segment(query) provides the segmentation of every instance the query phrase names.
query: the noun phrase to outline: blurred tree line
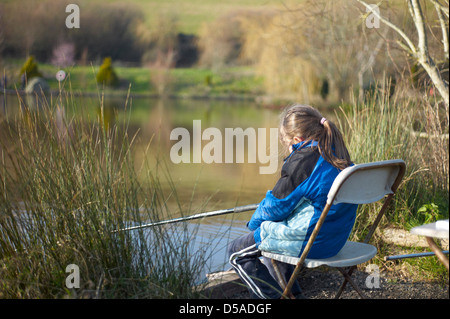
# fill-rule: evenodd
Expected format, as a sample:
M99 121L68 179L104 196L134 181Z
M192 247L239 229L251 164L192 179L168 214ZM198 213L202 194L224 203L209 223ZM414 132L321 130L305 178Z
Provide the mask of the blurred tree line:
M80 8L80 28L67 28L65 22L67 15L66 6L74 1L66 0L23 0L0 3L0 55L8 57L18 57L22 58L32 55L40 62L50 62L62 66L69 65L75 62L93 62L100 63L104 57L110 57L114 61L141 63L143 59L148 59L155 55L154 51L162 46L168 47L175 45L179 49L190 45L188 36L176 33L173 28L174 22L167 18L166 24L157 22L155 30L150 30L143 14L138 7L125 2L121 3L93 2L82 0L76 2ZM190 59L180 57L180 63L192 63Z
M2 50L4 56L22 57L33 55L40 61L51 61L54 51L63 50L66 45L66 55L72 55L73 59L79 60L83 57L87 60L92 61L107 55L115 59L134 61L138 60L140 55L138 44L133 32L133 25L141 16L138 10L127 5L91 4L81 1L87 5L81 6L80 23L81 27L77 29L70 29L66 27L65 22L67 15L65 8L71 1L44 0L40 1L32 0L23 0L0 4L1 26L3 39Z
M98 65L104 57L111 57L112 61L121 61L161 68L198 66L216 69L226 66L242 65L251 66L265 79L265 87L268 94L285 96L308 103L314 97L325 99L346 100L352 89L360 99L369 91L383 83L388 94L392 94L395 88L410 89L429 87L429 79L421 66L399 45L398 36L384 24L370 29L365 22L369 13L357 1L341 0L318 0L286 1L279 10L265 8L227 12L212 22L205 24L197 35L186 35L179 32L176 10L172 13L161 14L155 21L147 21L138 7L128 3L116 3L77 1L80 7L80 29L69 29L65 27L65 7L71 0L20 0L0 4L0 52L3 56L24 57L34 55L38 61L52 62L59 65L78 63L86 64L92 61ZM442 54L442 27L435 16L434 7L425 5L430 1L422 1L428 39L428 50L433 54L446 82L448 83L448 58ZM380 11L383 16L397 26L415 42L418 37L404 0L394 0L380 4ZM446 20L448 29L448 5Z
M313 98L347 100L352 93L360 99L382 85L387 95L392 95L396 89L410 95L430 87L430 79L415 57L403 49L399 40L399 35L383 23L378 23L376 27L369 27L366 20L375 18L356 1L342 0L304 0L302 1L286 1L283 8L279 10L269 9L234 12L228 13L202 30L199 40L199 45L202 51L200 63L214 67L229 63L252 64L265 79L266 92L276 95L286 95L291 98L308 102ZM448 53L444 50L446 38L441 28L448 28L448 0L442 21L437 19L433 1L421 1L426 31L428 35L428 49L448 86ZM418 41L414 22L409 13L407 1L399 0L379 3L379 9L382 16L397 26L414 41Z

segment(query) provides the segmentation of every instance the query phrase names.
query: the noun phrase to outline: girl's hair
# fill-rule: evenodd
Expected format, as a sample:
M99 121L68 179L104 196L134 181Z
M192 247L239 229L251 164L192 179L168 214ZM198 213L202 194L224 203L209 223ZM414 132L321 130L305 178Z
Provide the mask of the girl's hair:
M335 167L339 169L343 169L349 166L351 162L350 156L340 131L330 120L323 118L320 112L311 106L296 104L286 108L281 115L280 128L283 128L284 133L288 138L292 139L296 136L303 138L306 141L318 141L318 149L323 158Z

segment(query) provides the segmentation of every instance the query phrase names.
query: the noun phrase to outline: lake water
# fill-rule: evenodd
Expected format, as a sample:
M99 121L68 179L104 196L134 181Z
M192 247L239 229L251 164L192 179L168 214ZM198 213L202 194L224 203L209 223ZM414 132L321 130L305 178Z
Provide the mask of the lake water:
M226 209L238 206L259 203L267 190L272 188L278 177L278 168L269 174L261 174L260 169L269 165L280 167L284 153L270 157L270 162L262 163L260 154L270 155L269 146L279 148L277 132L275 132L276 146L270 139L270 128L277 130L279 111L261 107L251 101L162 99L114 97L105 96L103 102L105 119L110 126L127 122L130 137L136 134L134 158L138 166L145 159L154 166L158 160L165 163L175 186L184 214L190 214L221 209ZM207 271L217 271L229 268L224 254L228 242L247 232L246 224L253 212L247 212L203 219L192 222L192 227L199 225L195 244L198 248L203 244L207 245L211 251L212 257ZM69 116L82 114L88 119L96 119L99 112L102 97L72 97L62 102L70 105L66 109ZM171 132L178 128L186 129L189 134L189 146L190 154L176 153L187 162L174 163L170 153L175 144L180 141L181 135L174 140L170 139ZM243 146L237 146L237 138L234 138L234 147L226 149L226 130L240 128L256 134L257 146L246 140ZM202 150L214 138L215 142L220 142L222 151L221 163L207 163L203 155L195 159L195 148ZM19 108L17 96L9 95L5 104L0 104L0 112L12 117ZM199 137L198 132L202 133L209 128L214 128L216 135L202 141ZM225 163L226 150L234 150L231 163ZM251 161L249 154L256 149L256 160ZM243 163L236 163L241 153L245 156ZM59 101L49 98L49 103L54 106ZM260 131L266 133L265 140L258 135ZM178 216L177 209L173 209L173 218ZM195 137L202 142L195 146Z

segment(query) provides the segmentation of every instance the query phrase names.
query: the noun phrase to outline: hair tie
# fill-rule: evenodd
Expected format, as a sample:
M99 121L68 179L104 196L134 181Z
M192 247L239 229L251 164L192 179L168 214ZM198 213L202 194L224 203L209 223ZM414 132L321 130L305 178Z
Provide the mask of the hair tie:
M323 125L324 125L324 122L328 120L324 117L322 117L320 121L320 124Z

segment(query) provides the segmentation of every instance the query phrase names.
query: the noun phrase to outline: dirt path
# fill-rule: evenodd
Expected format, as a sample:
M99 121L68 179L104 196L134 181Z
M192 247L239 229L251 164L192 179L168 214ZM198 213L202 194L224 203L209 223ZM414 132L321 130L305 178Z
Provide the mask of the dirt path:
M449 285L447 284L418 281L413 281L408 279L388 278L382 274L380 275L378 288L374 288L370 289L366 287L366 280L368 277L368 273L359 271L355 271L351 277L358 285L368 299L449 299ZM299 283L303 291L304 296L309 299L333 299L342 282L343 278L341 274L335 270L304 269L300 275L299 279ZM230 295L217 296L216 298L245 299L249 299L250 296L246 288L240 287ZM358 293L348 284L340 299L360 299ZM234 288L238 285L234 283ZM375 284L374 279L371 283Z

